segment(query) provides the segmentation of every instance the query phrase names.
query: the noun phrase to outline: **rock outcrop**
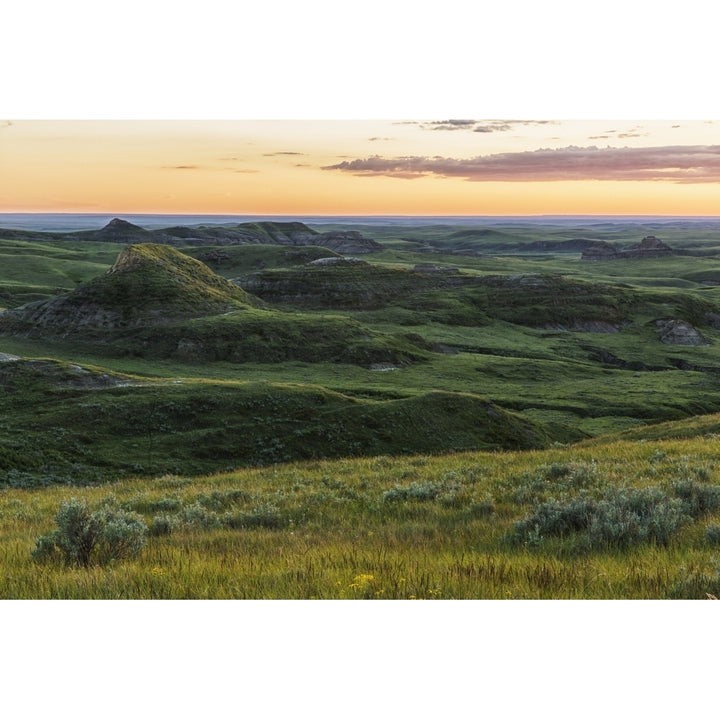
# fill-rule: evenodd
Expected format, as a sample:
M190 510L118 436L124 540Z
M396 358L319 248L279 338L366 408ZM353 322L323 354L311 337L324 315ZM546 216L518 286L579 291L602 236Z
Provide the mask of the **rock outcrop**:
M212 272L206 265L168 246L142 243L124 248L110 269L104 274L83 285L68 295L31 303L0 313L0 332L23 335L69 336L78 333L106 331L160 324L175 319L207 316L254 304L255 300L237 286Z
M640 243L624 250L619 250L604 241L597 242L585 249L580 260L586 262L593 261L600 261L624 259L636 259L664 257L676 255L679 253L654 236L646 236Z
M655 328L661 342L671 345L688 346L697 346L710 344L697 330L687 323L683 321L675 319L659 319L654 321Z

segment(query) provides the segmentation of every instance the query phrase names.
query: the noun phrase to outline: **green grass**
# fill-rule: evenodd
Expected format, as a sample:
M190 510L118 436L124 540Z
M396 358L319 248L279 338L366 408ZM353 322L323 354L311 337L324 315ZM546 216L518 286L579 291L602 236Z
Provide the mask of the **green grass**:
M644 541L628 547L585 547L578 532L519 545L508 540L515 526L551 497L576 497L583 492L602 494L608 487L659 488L670 497L675 482L692 480L696 487L717 489L717 454L711 441L697 439L642 444L620 442L602 447L506 453L473 453L439 457L419 456L307 462L193 478L164 475L151 480L128 479L102 488L51 488L33 491L5 490L0 495L2 526L0 596L7 598L342 598L372 599L530 598L701 598L720 589L716 547L706 539L705 528L720 518L717 510L699 511L673 531L666 544ZM141 514L152 533L139 557L86 568L33 562L30 554L36 538L51 531L59 504L72 497L85 499L93 509L111 494L123 509Z
M0 305L69 295L68 314L103 306L119 315L116 326L36 332L0 336L0 351L36 360L0 364L0 510L2 526L0 595L5 597L510 598L702 597L719 591L717 508L689 503L686 492L715 497L720 400L720 331L714 327L720 303L713 235L617 225L591 228L498 227L484 234L457 227L382 228L364 233L383 242L385 250L364 257L365 264L307 265L332 253L321 248L263 245L176 248L139 244L120 265L133 271L106 273L116 260L119 245L94 242L30 242L19 236L0 239ZM79 570L56 561L37 565L30 557L35 538L50 532L60 503L76 495L96 507L112 492L124 510L141 513L152 533L139 557ZM530 243L592 237L630 246L647 233L700 254L631 262L581 263L577 252L525 252ZM661 317L682 320L697 328L710 344L694 347L664 345L652 323ZM455 275L417 274L413 266L428 262L460 269ZM611 523L638 511L629 536ZM221 257L204 265L192 260L211 250ZM259 299L226 280L258 287Z
M191 474L251 465L265 465L294 459L496 448L531 448L582 437L571 429L539 422L502 409L479 395L433 392L404 398L376 399L353 397L308 384L179 379L154 381L48 360L3 363L0 367L0 382L5 390L0 403L5 419L0 440L0 486L28 487L55 484L103 483L122 476L164 473Z

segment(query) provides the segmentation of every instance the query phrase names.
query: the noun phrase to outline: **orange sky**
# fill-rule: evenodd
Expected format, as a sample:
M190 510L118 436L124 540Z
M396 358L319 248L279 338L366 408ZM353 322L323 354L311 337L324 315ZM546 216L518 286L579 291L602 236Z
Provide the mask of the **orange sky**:
M274 120L206 121L0 120L0 212L202 213L303 215L334 214L506 215L511 214L625 214L720 215L720 122L680 120L616 121L484 120L436 118L428 120Z

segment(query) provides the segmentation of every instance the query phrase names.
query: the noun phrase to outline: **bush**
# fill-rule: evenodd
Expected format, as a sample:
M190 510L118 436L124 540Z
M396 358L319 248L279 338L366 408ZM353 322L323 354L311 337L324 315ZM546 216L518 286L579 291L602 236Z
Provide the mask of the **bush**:
M474 518L487 518L493 515L495 508L492 498L488 496L488 497L481 501L473 501L468 507L466 511L468 516Z
M418 482L413 482L406 486L395 485L393 488L383 493L383 501L390 502L408 501L409 500L422 502L435 500L442 496L452 496L460 487L459 483L453 475L455 475L451 473L439 482L426 481Z
M625 547L642 542L649 541L666 546L673 535L689 518L687 501L670 497L658 487L637 488L609 488L598 501L581 492L579 496L561 501L552 498L536 507L535 512L527 518L515 523L511 539L530 545L536 545L546 536L563 536L573 533L584 533L588 548Z
M531 516L515 523L513 533L514 539L535 544L545 536L562 536L574 531L586 530L590 524L591 516L596 512L597 502L583 493L579 496L562 502L552 498L536 507L535 513Z
M711 523L706 526L705 535L706 540L709 544L714 545L720 545L720 525L713 523Z
M167 535L173 532L181 522L177 516L167 515L162 516L156 516L153 518L153 522L149 530L150 534L154 536Z
M677 497L681 499L683 503L684 511L689 515L696 518L720 508L720 487L705 483L695 483L692 479L673 482L672 487Z
M216 512L207 509L197 501L190 505L184 507L180 516L183 522L187 525L199 527L205 529L209 529L216 528L221 526L221 521Z
M55 519L58 527L53 533L38 538L32 554L35 560L42 561L61 555L67 563L87 567L94 560L103 562L137 555L144 545L148 528L139 515L121 509L112 502L106 503L97 511L91 512L86 502L74 498L61 504Z
M657 487L639 488L622 488L608 492L599 503L588 528L588 535L591 547L603 547L607 546L624 547L646 541L653 541L659 545L667 545L672 535L688 520L682 501L676 498L670 498Z
M235 529L262 528L277 529L286 525L287 521L280 512L279 508L270 503L264 503L257 506L250 512L241 512L234 514L227 513L223 518L225 526Z
M140 515L117 508L103 508L90 516L99 523L100 529L98 545L98 553L100 561L104 562L138 555L145 544L148 528Z

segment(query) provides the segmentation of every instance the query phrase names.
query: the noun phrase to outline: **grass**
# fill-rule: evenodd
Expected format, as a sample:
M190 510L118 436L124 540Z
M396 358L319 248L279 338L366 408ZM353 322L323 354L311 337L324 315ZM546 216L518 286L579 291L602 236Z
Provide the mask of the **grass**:
M67 241L29 242L21 236L1 238L0 303L14 308L25 299L47 300L62 290L77 307L105 306L123 316L115 328L0 337L0 350L27 360L0 364L0 448L2 597L455 598L700 598L719 589L716 437L720 407L720 333L712 316L720 310L712 234L692 239L680 228L668 237L648 227L526 228L516 226L478 234L456 226L369 230L385 247L356 264L307 265L332 251L267 245L193 247L183 254L168 246L136 245L118 264L134 271L104 274L117 258L118 244ZM39 564L30 555L36 539L51 532L59 507L75 497L95 510L114 501L123 512L140 514L149 531L147 544L137 557L73 567L56 558ZM630 245L648 233L702 254L644 261L581 264L578 252L540 252L531 243L589 237ZM710 344L694 347L664 345L652 324L658 317L680 319L697 327ZM456 274L417 273L414 265L429 262L459 269ZM207 266L191 259L215 251ZM229 278L262 295L252 298Z
M645 540L630 547L586 547L570 534L531 544L507 544L508 533L552 495L604 494L608 487L649 488L689 481L717 492L717 454L713 443L699 439L642 444L619 442L599 448L502 453L463 453L452 456L379 457L298 463L192 478L164 475L151 480L129 479L101 488L49 488L42 490L4 490L0 495L2 526L0 595L4 597L117 598L370 598L396 599L507 598L641 598L700 597L718 590L717 547L706 538L706 529L720 518L715 504L672 532L665 544ZM35 538L51 531L58 505L76 496L95 508L110 496L124 511L141 514L152 533L139 556L78 569L59 562L37 563L30 557ZM152 528L163 518L176 518L170 532L153 533Z
M307 458L520 447L531 448L579 437L573 430L544 424L507 411L478 395L434 391L414 396L389 399L358 398L335 392L317 385L239 381L177 380L154 381L48 360L0 364L0 381L5 389L0 405L6 418L0 439L0 485L13 487L101 483L118 477L168 472L188 474Z

